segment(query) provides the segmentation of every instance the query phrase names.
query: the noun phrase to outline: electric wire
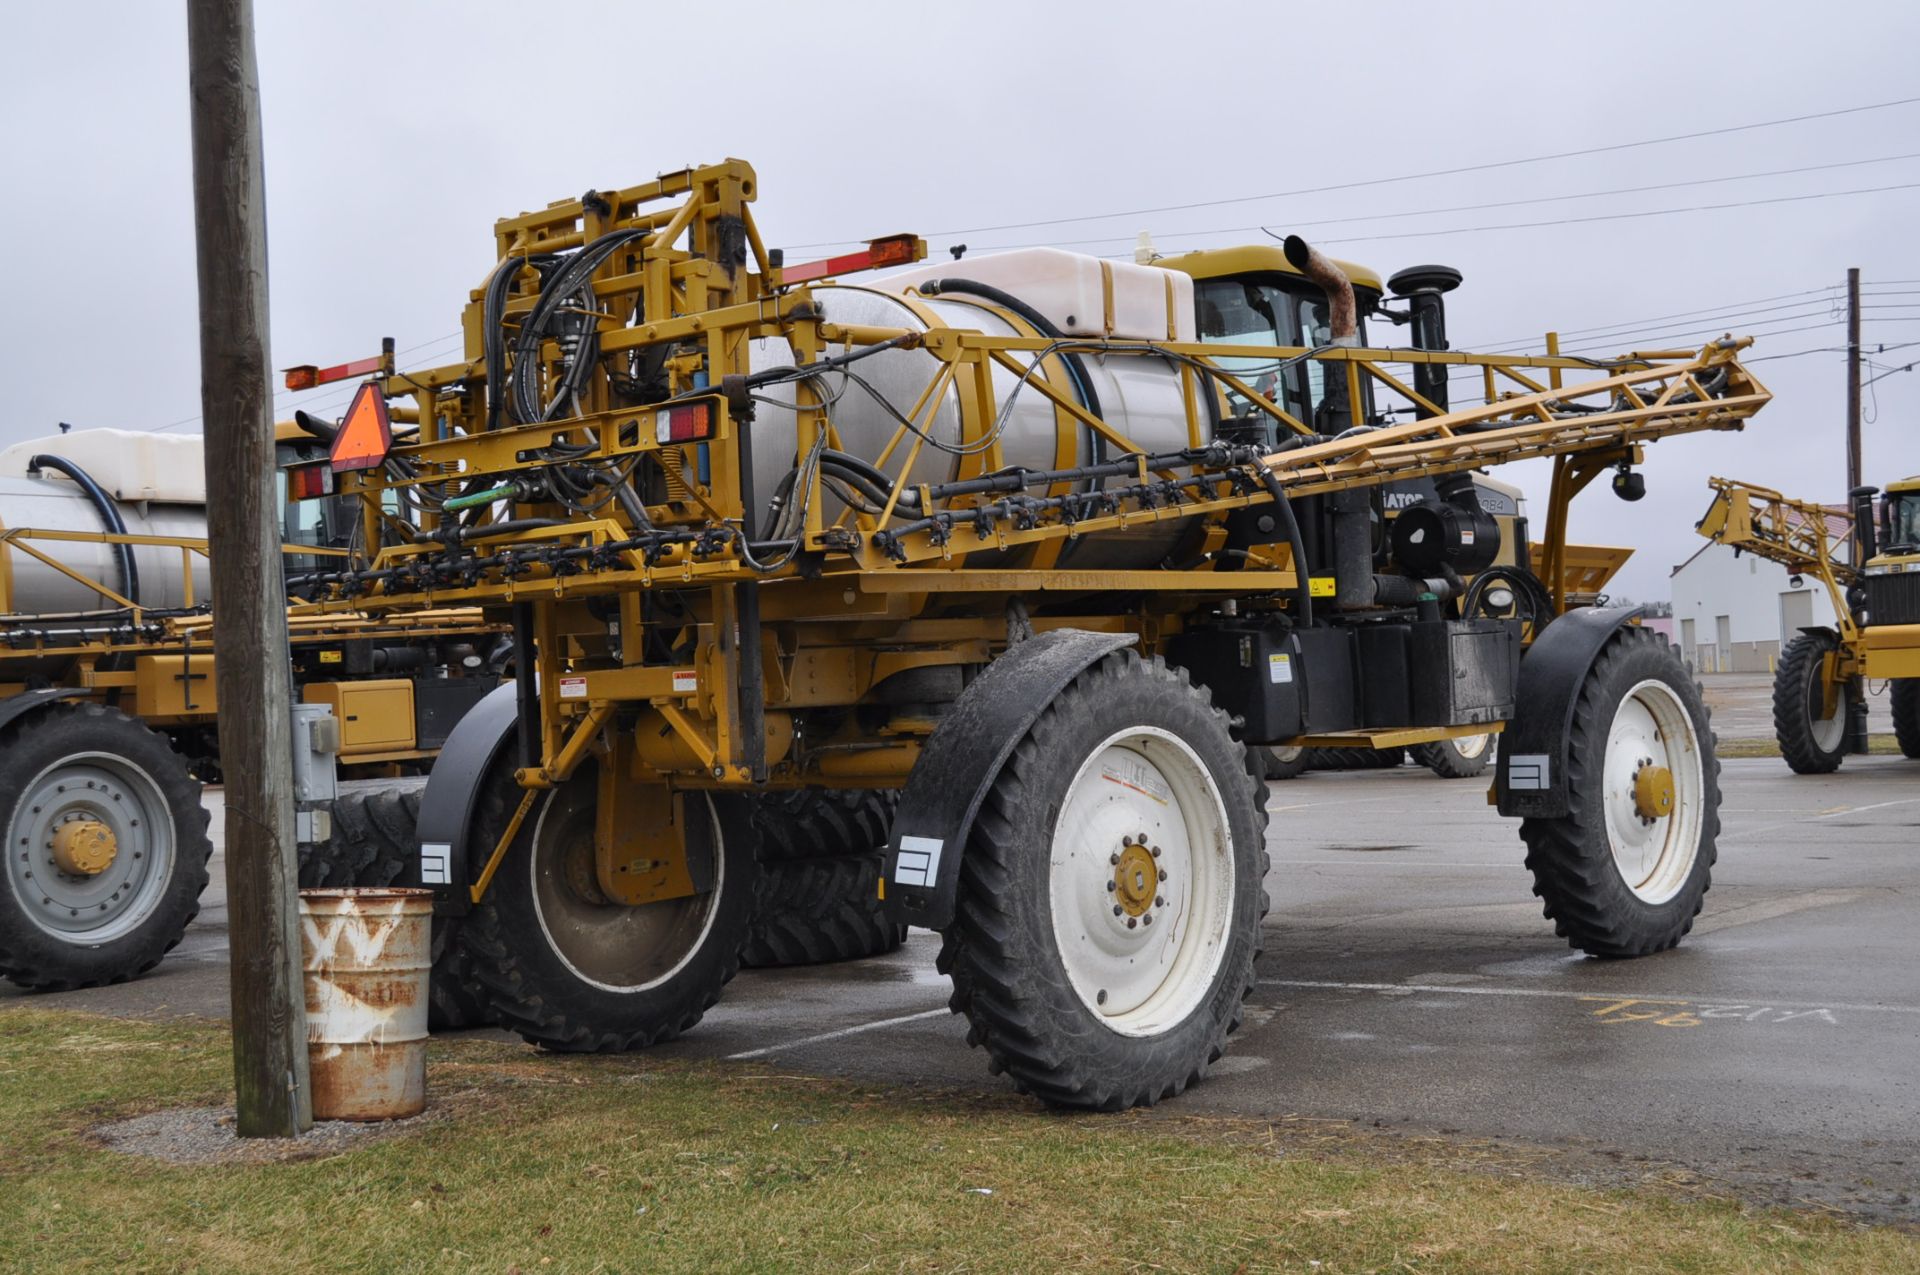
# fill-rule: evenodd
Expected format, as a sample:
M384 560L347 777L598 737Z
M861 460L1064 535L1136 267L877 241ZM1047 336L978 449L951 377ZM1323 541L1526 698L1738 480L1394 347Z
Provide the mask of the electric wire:
M1523 166L1550 161L1596 155L1714 137L1895 108L1920 103L1920 96L1665 136L1517 158L1331 184L1323 186L1091 214L932 231L928 237L997 232L1164 213L1358 189ZM791 245L796 249L831 247L859 241L839 240Z

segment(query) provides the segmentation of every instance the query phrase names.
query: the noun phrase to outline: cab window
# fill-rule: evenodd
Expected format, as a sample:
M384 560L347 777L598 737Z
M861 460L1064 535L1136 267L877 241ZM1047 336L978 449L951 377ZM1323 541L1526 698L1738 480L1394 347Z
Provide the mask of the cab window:
M1301 345L1295 305L1288 293L1268 284L1237 279L1201 280L1195 285L1199 340L1209 344L1293 347ZM1215 361L1297 418L1305 419L1298 377L1281 374L1275 360L1243 357L1221 357ZM1230 391L1226 394L1228 415L1240 415L1249 409L1245 397Z

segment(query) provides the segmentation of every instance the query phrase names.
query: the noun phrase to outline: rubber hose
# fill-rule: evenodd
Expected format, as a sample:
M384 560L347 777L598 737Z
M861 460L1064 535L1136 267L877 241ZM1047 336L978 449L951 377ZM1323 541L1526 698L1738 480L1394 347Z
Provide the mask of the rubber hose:
M1298 613L1298 627L1310 627L1313 622L1313 607L1311 589L1311 570L1307 560L1301 528L1290 501L1275 474L1263 465L1259 469L1263 484L1273 498L1284 519L1296 577L1296 601Z
M95 507L105 528L110 534L124 536L128 533L117 504L82 467L60 456L49 454L37 454L29 459L27 473L36 474L45 467L64 474L79 486ZM122 595L135 605L139 605L139 577L132 545L123 542L115 545Z
M945 278L923 282L919 291L930 296L951 292L975 296L1013 312L1049 339L1063 340L1066 336L1043 315L1027 303L1001 289L976 281L963 278ZM1061 355L1076 383L1084 407L1093 417L1105 419L1088 370L1080 354L1064 351ZM1095 464L1106 460L1105 439L1096 431L1085 426Z

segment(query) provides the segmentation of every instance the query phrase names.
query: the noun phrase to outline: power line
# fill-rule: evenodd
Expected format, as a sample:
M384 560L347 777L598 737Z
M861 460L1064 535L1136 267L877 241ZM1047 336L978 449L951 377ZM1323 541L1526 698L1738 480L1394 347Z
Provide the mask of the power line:
M464 336L463 331L448 334L396 351L396 357L433 346L445 345ZM326 386L314 386L296 390L283 388L272 395L272 401L277 411L282 402L303 394L310 394ZM144 432L159 433L202 421L202 415L198 414L164 424L145 428ZM310 402L302 406L308 408L328 406L332 401L326 403Z
M1638 186L1398 212L1366 214L1286 223L1292 230L1369 221L1382 221L1564 202L1704 186L1915 159L1920 157L1920 151L1904 154ZM1131 241L1132 233L1093 238L1032 243L979 245L977 251L998 251L1037 247L1065 247ZM1267 228L1257 225L1163 232L1170 238L1206 235L1247 234L1263 231Z
M1327 245L1467 234L1648 218L1708 211L1716 211L1898 191L1920 188L1920 181L1875 187L1660 209L1533 221L1343 237L1318 241L1320 247Z
M927 237L994 232L1172 212L1366 188L1411 181L1489 171L1563 159L1583 157L1770 128L1899 107L1920 102L1920 96L1883 102L1659 137L1505 160L1292 190L1075 216L933 231ZM839 240L790 245L794 250L827 247L859 241Z
M1653 324L1684 319L1715 320L1741 318L1783 309L1797 309L1813 304L1805 298L1833 292L1837 285L1742 302L1581 328L1560 330L1558 334L1561 338L1596 335L1621 331L1640 331ZM1495 343L1483 343L1496 352L1510 352L1499 349L1519 342L1532 341L1533 337L1518 337ZM1759 302L1783 300L1785 304L1763 305ZM1468 344L1468 348L1482 348Z

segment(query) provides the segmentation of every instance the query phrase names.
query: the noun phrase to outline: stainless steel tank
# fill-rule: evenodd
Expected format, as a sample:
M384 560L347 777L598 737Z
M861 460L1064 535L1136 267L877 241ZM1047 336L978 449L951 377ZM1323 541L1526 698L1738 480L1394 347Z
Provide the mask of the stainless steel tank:
M979 470L979 462L957 452L978 452L997 419L1002 465L1044 470L1091 463L1097 459L1089 430L1057 410L1031 383L1018 391L1020 376L997 365L993 370L994 404L983 410L961 386L952 383L918 422L929 441L922 445L907 480L913 484L946 482ZM874 463L900 427L894 413L907 414L940 368L939 360L924 350L900 349L877 354L851 365L873 390L829 372L823 378L830 416L843 451ZM1162 357L1082 354L1104 420L1148 453L1178 450L1190 443L1178 369ZM829 322L921 331L944 327L1002 336L1033 336L1031 331L1008 322L997 308L954 295L905 297L853 286L823 286L814 290ZM1176 543L1188 519L1168 521L1078 538L1060 564L1083 568L1133 568L1157 566ZM754 491L763 504L796 462L795 415L782 405L796 401L792 385L770 387L754 422ZM766 338L753 344L752 365L756 372L794 363L785 342ZM897 481L913 437L898 444L882 468ZM968 550L968 532L955 536L955 552ZM1024 368L1032 356L1015 355Z
M0 528L95 533L106 531L99 511L72 481L54 477L0 478ZM1 610L16 616L59 615L112 609L115 603L16 546L0 544L11 593ZM180 548L135 545L133 552L140 586L138 602L149 608L184 606L186 576ZM204 505L115 502L128 534L204 539L207 532ZM79 575L118 591L122 588L116 547L108 543L29 538L20 541ZM191 566L194 600L205 603L210 589L207 558L194 553Z

